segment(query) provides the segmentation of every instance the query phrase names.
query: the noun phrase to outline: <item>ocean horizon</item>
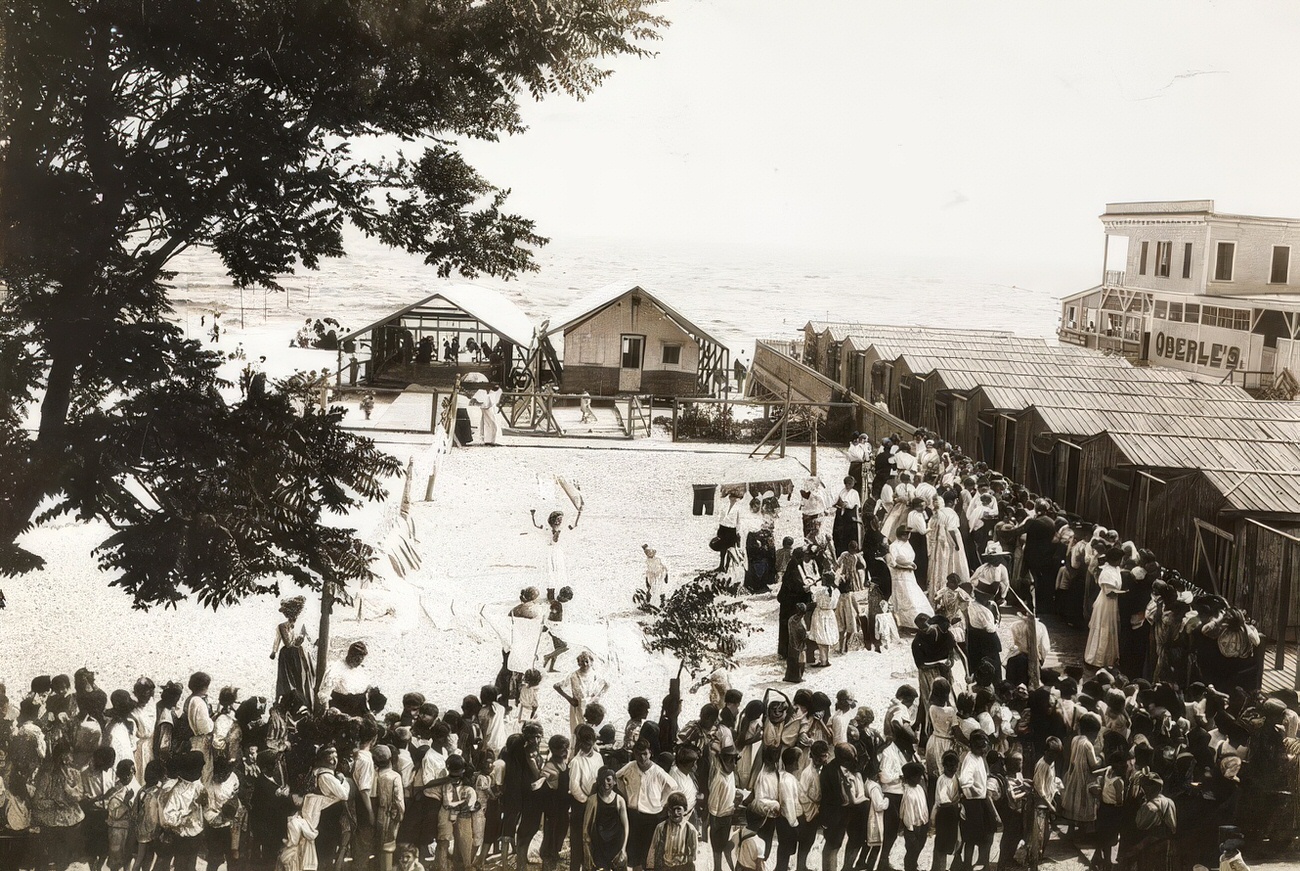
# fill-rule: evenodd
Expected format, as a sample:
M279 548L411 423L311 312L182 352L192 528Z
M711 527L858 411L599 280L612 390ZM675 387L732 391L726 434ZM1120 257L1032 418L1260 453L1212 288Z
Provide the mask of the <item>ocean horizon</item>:
M756 338L792 338L808 320L822 320L1007 330L1023 335L1053 336L1057 327L1060 297L1087 285L1069 280L1069 269L1033 264L1008 264L974 264L938 261L879 260L847 253L748 249L684 242L647 243L597 239L557 239L537 252L538 271L508 282L486 277L441 279L418 259L350 230L346 240L348 256L323 261L320 269L282 276L283 292L233 287L216 256L208 251L188 251L173 261L172 301L180 318L196 316L205 311L221 311L229 328L242 307L247 326L332 317L351 331L452 284L473 283L503 292L538 323L583 295L615 282L641 286L661 295L704 329L747 357Z

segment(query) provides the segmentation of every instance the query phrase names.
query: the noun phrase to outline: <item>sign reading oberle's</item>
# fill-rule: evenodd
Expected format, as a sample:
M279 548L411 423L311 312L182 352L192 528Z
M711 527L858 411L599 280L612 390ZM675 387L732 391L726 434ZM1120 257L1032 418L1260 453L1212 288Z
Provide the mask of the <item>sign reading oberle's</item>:
M1154 342L1154 358L1162 360L1186 364L1193 367L1217 369L1235 369L1240 367L1243 357L1242 341L1250 337L1233 330L1192 324L1182 324L1157 321Z

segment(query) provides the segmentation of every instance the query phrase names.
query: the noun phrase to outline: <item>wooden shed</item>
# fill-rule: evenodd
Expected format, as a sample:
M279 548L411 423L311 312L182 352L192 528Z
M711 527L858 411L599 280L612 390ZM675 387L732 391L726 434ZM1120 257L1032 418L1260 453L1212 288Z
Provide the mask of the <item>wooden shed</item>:
M514 302L495 290L472 285L449 285L340 339L340 347L353 340L359 348L357 371L349 374L349 382L405 387L411 384L450 387L456 376L478 371L510 390L514 374L522 368L536 332L531 320ZM547 363L543 376L544 381L558 376L556 359L545 337L540 338ZM460 352L449 359L445 349L454 341ZM347 365L340 351L339 377Z
M548 336L563 335L563 371L562 386L565 392L610 396L622 393L641 393L667 397L720 396L729 388L731 358L727 346L691 321L661 297L640 286L611 285L579 300L552 318Z
M1149 543L1163 564L1172 566L1203 588L1217 592L1249 613L1268 637L1275 639L1293 638L1300 619L1296 577L1300 562L1300 423L1292 421L1225 421L1207 422L1200 434L1109 431L1082 443L1080 479L1089 483L1083 488L1080 512L1119 530L1123 537Z

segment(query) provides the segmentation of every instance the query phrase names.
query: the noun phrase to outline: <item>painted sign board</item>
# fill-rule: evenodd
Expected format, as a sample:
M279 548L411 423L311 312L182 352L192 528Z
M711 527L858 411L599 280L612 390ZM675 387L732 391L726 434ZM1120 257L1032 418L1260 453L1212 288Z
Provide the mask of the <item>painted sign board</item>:
M1245 331L1199 324L1190 324L1153 319L1148 353L1152 362L1166 366L1206 374L1224 374L1235 369L1249 369L1253 340L1262 338Z

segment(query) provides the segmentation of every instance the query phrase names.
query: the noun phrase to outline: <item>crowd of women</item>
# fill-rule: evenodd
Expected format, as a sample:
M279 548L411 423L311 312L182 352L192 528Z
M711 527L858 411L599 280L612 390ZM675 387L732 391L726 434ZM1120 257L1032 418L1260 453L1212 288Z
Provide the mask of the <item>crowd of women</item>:
M756 592L777 584L780 607L778 652L787 662L786 681L802 682L805 664L822 667L857 641L875 651L894 630L909 633L918 675L918 715L931 799L941 782L944 754L959 737L953 723L1001 711L990 737L1032 736L1032 749L1014 769L1030 779L1022 793L1037 815L1023 827L1031 864L1039 857L1053 818L1095 843L1094 864L1104 868L1119 860L1146 868L1189 868L1198 861L1211 862L1219 830L1240 823L1246 834L1280 848L1300 827L1297 715L1294 692L1259 697L1258 633L1246 615L1160 566L1154 554L1061 510L920 431L910 441L894 435L875 450L856 434L848 447L849 473L834 498L812 478L802 488L803 540L754 559L752 545L731 562L744 564L746 585ZM1088 630L1082 659L1092 669L1041 670L1050 649L1043 613ZM1056 783L1036 766L1049 754ZM1008 634L1000 631L1006 613L1015 615ZM1184 836L1175 840L1180 812ZM1003 828L1013 840L1021 829Z

